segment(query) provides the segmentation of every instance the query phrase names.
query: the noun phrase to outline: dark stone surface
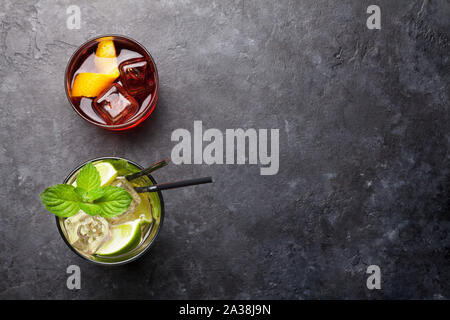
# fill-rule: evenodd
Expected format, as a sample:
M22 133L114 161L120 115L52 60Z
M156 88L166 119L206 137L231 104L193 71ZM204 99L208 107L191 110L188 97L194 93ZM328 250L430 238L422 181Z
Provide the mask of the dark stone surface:
M82 12L81 30L66 29L66 9L72 2L2 0L0 4L0 108L1 178L3 185L0 194L0 298L156 298L301 298L450 298L449 139L449 25L450 5L449 1L159 1L76 1ZM216 184L165 192L166 217L162 232L151 252L138 261L122 267L106 268L89 264L73 254L62 241L54 224L54 216L46 212L37 197L45 187L60 182L78 163L97 156L116 155L147 165L169 155L174 144L170 139L171 132L179 127L193 131L193 120L202 120L205 128L280 128L280 172L273 176L261 176L256 165L172 165L154 174L159 181L214 175ZM63 85L64 70L71 53L88 38L105 33L119 33L133 37L147 47L157 62L161 83L160 100L156 111L144 124L129 133L113 133L94 128L76 115L67 102ZM369 291L366 287L366 267L372 263L381 266L382 290ZM376 2L382 9L382 30L366 29L366 7ZM71 291L66 288L66 268L73 263L82 269L82 290Z

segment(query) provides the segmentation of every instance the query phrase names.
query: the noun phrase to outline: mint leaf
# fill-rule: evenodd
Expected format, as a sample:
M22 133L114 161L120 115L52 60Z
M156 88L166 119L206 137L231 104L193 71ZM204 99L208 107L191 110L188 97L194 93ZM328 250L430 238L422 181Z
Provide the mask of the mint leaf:
M78 175L76 181L77 187L81 188L88 192L89 193L96 190L100 189L101 181L100 175L98 171L95 167L91 162L90 162L83 166Z
M100 206L101 210L100 216L107 218L116 216L126 212L131 203L132 199L131 195L124 189L119 187L111 186L106 186L102 188L105 192L102 197L94 201L96 205Z
M75 192L75 188L73 186L65 184L59 184L54 186L53 186L46 189L40 194L40 198L46 209L50 212L58 216L63 217L69 217L77 213L80 209L79 204L82 198Z
M104 161L107 162L111 164L117 171L119 176L123 176L141 171L140 169L123 159L115 160L117 159L109 159Z
M101 213L101 208L99 205L90 203L85 203L81 202L79 205L81 210L90 215L97 215Z

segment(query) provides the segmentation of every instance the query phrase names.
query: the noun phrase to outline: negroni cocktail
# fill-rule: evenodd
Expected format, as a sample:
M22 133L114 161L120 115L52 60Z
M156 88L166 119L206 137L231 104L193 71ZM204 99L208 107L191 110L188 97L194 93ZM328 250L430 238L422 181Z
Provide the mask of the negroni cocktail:
M89 41L81 46L70 59L66 72L66 94L77 113L89 122L109 130L124 130L135 126L147 118L151 113L156 105L158 97L158 76L155 64L151 56L146 49L134 40L121 36L104 36Z

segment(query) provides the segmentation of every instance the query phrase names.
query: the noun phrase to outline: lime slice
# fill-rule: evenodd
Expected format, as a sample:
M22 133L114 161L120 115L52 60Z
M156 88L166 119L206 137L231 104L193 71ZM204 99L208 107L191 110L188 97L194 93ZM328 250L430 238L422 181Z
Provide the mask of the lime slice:
M150 202L148 196L145 194L138 194L141 199L139 206L137 207L135 211L137 216L140 218L143 223L151 223L153 219L152 218L152 210Z
M105 162L101 162L94 165L98 171L100 175L101 181L101 186L109 185L111 183L115 180L118 175L118 173L116 169L109 163Z
M101 182L101 186L109 185L110 184L117 178L118 174L117 170L109 163L105 162L99 162L101 163L94 164L100 175ZM76 187L77 185L75 180L72 184L72 185Z
M111 227L111 234L112 238L107 242L100 247L96 253L96 254L105 256L109 256L118 255L124 253L133 249L140 243L141 234L140 221L138 220L129 222Z

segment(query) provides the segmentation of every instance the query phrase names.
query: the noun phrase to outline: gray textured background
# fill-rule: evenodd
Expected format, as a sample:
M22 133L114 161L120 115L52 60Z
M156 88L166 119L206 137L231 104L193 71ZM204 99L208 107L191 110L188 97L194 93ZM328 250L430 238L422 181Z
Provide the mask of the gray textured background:
M0 141L1 145L0 238L0 298L313 298L450 298L449 139L449 1L206 1L75 1L82 11L81 30L66 29L66 7L74 1L0 1ZM174 144L169 137L175 128L193 129L193 120L202 120L205 128L280 128L280 172L274 176L260 176L257 165L172 165L154 174L159 181L210 175L215 176L216 184L165 192L166 216L161 235L150 252L137 262L119 268L105 268L89 264L71 252L58 235L53 216L44 210L37 195L47 186L60 182L78 163L97 156L116 155L147 165L169 155ZM79 118L66 101L63 84L65 66L72 52L87 39L105 33L119 33L133 37L147 47L157 63L161 83L160 100L155 112L143 125L128 133L113 133L100 130ZM367 291L365 270L369 264L378 264L382 271L382 291ZM82 267L82 290L70 292L66 287L66 267L72 263ZM382 31L366 29L367 5L379 4L382 11Z

